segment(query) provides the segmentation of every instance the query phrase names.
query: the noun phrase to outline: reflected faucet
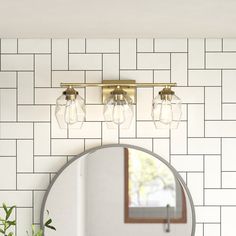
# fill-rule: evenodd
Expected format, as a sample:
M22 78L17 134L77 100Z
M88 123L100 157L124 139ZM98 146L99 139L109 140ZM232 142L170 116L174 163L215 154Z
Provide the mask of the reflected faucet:
M166 232L169 233L170 231L170 214L169 209L170 211L170 205L168 204L166 205L167 217L167 221Z

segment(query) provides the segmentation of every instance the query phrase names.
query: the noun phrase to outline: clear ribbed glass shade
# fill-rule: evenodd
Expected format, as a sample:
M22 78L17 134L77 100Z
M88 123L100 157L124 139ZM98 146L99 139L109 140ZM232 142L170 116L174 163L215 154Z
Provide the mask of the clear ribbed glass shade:
M83 98L77 94L75 99L71 100L66 100L66 97L63 93L56 101L56 106L55 113L57 121L61 129L62 128L67 128L67 125L72 125L78 127L76 128L81 128L82 124L85 119L85 106Z
M133 117L133 103L132 99L128 96L126 95L122 95L122 100L118 99L115 95L112 95L108 97L109 98L105 101L104 110L104 118L109 129L110 128L115 128L119 124L121 128L126 129L130 127Z
M172 98L170 99L161 99L161 95L160 94L154 98L153 102L152 113L152 117L156 128L165 128L174 129L178 128L179 123L181 118L182 111L181 110L181 101L175 94L168 96Z

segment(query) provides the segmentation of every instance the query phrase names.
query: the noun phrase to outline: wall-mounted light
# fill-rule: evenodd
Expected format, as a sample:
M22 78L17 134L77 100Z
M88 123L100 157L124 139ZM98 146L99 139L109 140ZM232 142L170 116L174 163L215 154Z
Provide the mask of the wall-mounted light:
M110 121L117 125L128 128L132 120L133 116L133 102L132 98L128 95L126 91L125 91L118 85L112 92L111 90L110 96L105 100L104 111L104 118L107 123L109 128Z
M61 128L66 128L68 124L69 125L78 124L79 127L82 126L83 122L85 119L85 108L84 101L77 91L72 87L74 86L68 86L68 87L59 98L57 98L56 102L56 106L55 113L58 123Z
M177 128L181 117L182 112L181 109L181 100L175 95L174 91L171 90L171 87L167 86L160 91L158 96L156 96L153 100L152 113L152 117L156 128L168 128L172 129Z
M130 125L133 118L133 106L136 101L136 87L164 87L163 91L160 91L158 96L153 100L152 117L155 124L156 128L177 128L181 115L181 101L170 88L177 85L174 83L137 83L133 80L106 80L101 83L61 83L61 87L68 87L58 99L57 98L56 115L60 127L63 128L67 125L72 125L76 123L80 127L85 119L85 109L84 100L80 97L78 93L73 87L101 87L102 91L104 108L104 118L109 128L115 125L119 125L122 128L128 128Z

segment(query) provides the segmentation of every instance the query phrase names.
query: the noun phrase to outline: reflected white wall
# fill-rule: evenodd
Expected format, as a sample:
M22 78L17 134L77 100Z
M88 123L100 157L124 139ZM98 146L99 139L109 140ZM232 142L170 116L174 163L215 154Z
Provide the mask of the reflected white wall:
M86 210L87 204L86 206L87 200L86 202L87 195L86 197L87 192L86 187L87 186L86 181L87 183L86 175L87 171L86 170L86 163L87 159L86 157L84 158L79 159L79 163L81 164L75 165L77 169L77 188L76 186L77 192L77 203L75 203L75 207L77 208L76 213L77 219L76 217L77 221L76 229L77 235L84 236L86 235Z
M45 236L63 236L67 235L74 236L86 236L86 206L85 202L86 196L86 159L84 155L84 158L79 159L68 168L64 170L62 175L58 178L52 188L48 197L45 209L48 209L50 212L50 216L53 220L53 223L56 227L56 232L45 228Z

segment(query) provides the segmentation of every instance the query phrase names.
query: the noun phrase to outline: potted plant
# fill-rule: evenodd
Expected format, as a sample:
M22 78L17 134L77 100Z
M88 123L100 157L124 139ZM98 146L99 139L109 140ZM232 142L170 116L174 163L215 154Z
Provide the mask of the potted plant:
M5 236L12 236L15 234L9 230L11 229L11 228L16 225L16 221L14 220L10 220L10 217L13 211L16 207L17 206L13 206L9 208L8 209L5 203L3 203L2 206L4 210L5 215L3 216L5 217L1 217L0 215L0 222L2 226L0 229L0 234L4 235Z
M53 219L49 218L49 212L47 209L47 214L48 218L44 224L44 227L51 229L56 231L56 229L52 224L52 220ZM36 231L35 226L33 223L32 228L32 236L43 236L43 229L39 228L38 231ZM27 231L26 231L28 235L29 236L29 232Z
M3 226L0 226L0 235L7 236L13 236L14 234L11 230L11 228L15 226L16 224L15 218L14 220L11 220L11 216L13 212L13 211L16 207L17 206L13 206L8 208L6 204L4 202L2 205L4 211L4 215L2 218L0 215L0 224ZM44 227L48 228L52 230L56 230L56 229L52 224L52 220L49 216L49 211L47 211L47 214L48 218L44 224ZM43 236L43 229L39 228L37 231L34 224L32 226L32 236ZM26 232L29 236L29 232L27 231Z

